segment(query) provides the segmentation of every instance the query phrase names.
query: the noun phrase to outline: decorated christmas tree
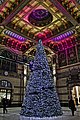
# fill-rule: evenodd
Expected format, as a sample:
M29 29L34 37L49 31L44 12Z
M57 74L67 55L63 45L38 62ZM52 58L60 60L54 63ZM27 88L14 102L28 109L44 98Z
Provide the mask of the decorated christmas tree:
M42 42L43 41L39 40L37 48L36 53L34 60L33 66L32 70L33 70L30 75L30 77L28 81L28 84L27 84L24 98L20 114L21 116L30 117L37 117L42 118L46 117L61 116L62 114L62 112L60 104L57 93L56 92L56 88L55 88L51 73L50 74L50 69L48 63L45 51L44 50L44 46L43 48Z

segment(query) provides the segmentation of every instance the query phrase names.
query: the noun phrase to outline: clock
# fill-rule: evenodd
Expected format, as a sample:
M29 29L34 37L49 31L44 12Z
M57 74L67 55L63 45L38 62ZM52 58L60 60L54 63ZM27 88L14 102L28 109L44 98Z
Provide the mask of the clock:
M4 74L6 77L8 75L8 71L5 71Z

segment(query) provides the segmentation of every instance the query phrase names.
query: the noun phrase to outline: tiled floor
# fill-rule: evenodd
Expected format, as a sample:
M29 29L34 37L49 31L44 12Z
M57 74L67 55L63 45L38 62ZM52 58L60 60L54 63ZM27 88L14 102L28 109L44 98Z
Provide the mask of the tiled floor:
M8 113L4 114L2 112L2 108L0 108L0 120L20 120L19 116L20 110L22 108L18 107L14 107L12 108L8 108ZM74 116L71 115L71 110L70 112L69 108L62 107L64 108L62 108L63 110L63 116L58 119L55 120L80 120L80 106L77 111L76 111ZM29 118L28 120L30 120ZM52 118L51 120L53 120ZM40 120L40 119L39 118L39 120ZM44 120L45 120L45 119L44 118Z
M11 108L7 108L8 112L9 113L3 114L2 112L2 108L0 108L0 120L19 120L19 117L20 107L15 107Z

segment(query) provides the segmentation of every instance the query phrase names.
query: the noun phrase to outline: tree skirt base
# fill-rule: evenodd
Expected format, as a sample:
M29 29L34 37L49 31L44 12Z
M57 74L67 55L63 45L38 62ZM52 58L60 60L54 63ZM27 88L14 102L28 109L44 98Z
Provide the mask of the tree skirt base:
M20 116L20 120L62 120L62 116L50 117L39 118L37 117L30 117Z

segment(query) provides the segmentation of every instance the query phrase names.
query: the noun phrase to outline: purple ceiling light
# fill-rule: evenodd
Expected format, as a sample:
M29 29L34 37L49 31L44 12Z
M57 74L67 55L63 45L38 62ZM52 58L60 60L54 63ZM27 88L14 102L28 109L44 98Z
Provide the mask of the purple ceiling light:
M32 11L28 17L29 22L34 25L40 27L46 26L48 24L52 22L53 18L52 14L50 12L45 9L35 9L37 10Z
M21 41L25 41L27 39L15 33L8 30L5 30L4 33L9 36L16 39Z
M51 40L55 41L59 41L64 39L72 35L73 33L74 35L74 31L70 30L72 31L69 31L56 37L52 38Z

